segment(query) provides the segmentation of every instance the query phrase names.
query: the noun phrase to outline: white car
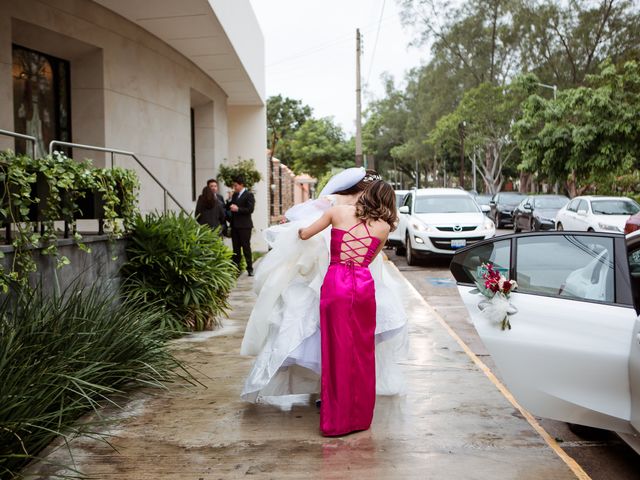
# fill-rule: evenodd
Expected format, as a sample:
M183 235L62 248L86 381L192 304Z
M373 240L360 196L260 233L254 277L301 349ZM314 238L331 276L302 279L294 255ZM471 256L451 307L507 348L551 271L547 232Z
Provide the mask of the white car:
M640 453L640 252L640 231L626 237L615 233L564 232L537 232L497 237L456 252L450 267L457 282L459 292L475 327L512 393L523 406L537 415L571 423L615 431ZM492 315L495 311L478 305L484 298L475 289L487 262L509 278L516 280L518 287L509 297L511 329L504 330Z
M495 227L492 221L488 219L471 195L463 190L443 188L429 188L410 191L404 198L403 205L399 208L400 214L398 230L402 244L400 248L405 249L408 265L417 265L418 255L440 255L451 256L459 249L495 235Z
M387 242L388 245L395 247L398 253L404 254L402 238L398 228L389 234ZM402 204L406 194L410 192L410 190L395 190L396 198L396 207L399 209ZM398 218L400 215L398 212Z
M555 218L556 230L577 231L610 232L624 233L625 223L630 216L640 211L640 205L632 199L626 197L580 196L574 198L564 207L558 211Z

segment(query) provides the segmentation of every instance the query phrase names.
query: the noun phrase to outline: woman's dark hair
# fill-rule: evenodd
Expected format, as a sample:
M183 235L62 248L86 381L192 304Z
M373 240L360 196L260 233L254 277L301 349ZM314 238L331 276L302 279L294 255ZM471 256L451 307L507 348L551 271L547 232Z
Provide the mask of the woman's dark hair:
M367 169L364 177L358 183L347 189L341 191L335 192L335 194L342 195L351 195L356 194L362 192L370 185L372 181L377 180L381 180L380 175L376 171L371 169Z
M215 207L218 200L217 199L215 195L208 186L203 187L202 195L204 208L209 209L211 209Z
M391 185L381 180L373 180L358 199L355 204L356 210L356 217L362 220L371 221L381 220L389 224L391 231L395 230L398 222L395 192Z

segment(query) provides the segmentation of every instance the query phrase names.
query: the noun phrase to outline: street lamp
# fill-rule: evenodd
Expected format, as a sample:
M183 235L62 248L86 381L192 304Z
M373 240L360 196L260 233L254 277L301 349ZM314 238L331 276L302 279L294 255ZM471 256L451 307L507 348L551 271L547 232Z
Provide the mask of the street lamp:
M555 101L557 98L557 89L558 89L557 85L550 85L537 82L536 84L541 87L551 89L553 90L553 97Z

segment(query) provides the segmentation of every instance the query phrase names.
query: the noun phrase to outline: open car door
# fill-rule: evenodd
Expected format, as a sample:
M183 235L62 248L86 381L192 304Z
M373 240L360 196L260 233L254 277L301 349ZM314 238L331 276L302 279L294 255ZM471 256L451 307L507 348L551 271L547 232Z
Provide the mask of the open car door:
M523 406L539 416L626 433L633 431L630 425L631 405L629 359L636 318L632 297L624 237L620 235L566 232L547 232L499 237L476 244L456 253L451 264L461 297L478 332L509 388ZM484 263L490 263L507 277L517 281L518 287L509 297L514 313L510 318L512 330L501 330L500 323L489 319L477 306L486 297L474 292L477 282L481 282Z

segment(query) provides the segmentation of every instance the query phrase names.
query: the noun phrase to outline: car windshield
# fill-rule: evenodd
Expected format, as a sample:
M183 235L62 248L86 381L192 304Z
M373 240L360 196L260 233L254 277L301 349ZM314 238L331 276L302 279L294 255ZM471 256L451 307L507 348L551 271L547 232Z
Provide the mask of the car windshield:
M396 191L396 206L398 207L402 205L402 202L406 194L407 193L397 193Z
M432 195L430 196L417 196L415 204L415 213L452 213L475 212L479 211L478 207L474 200L469 196L463 195Z
M535 208L542 209L559 209L563 207L569 200L564 197L539 197L534 199Z
M498 198L498 203L509 205L516 205L520 203L526 196L527 195L519 194L501 194Z
M610 200L599 200L591 202L593 213L597 215L631 215L640 212L640 206L635 202L631 200L615 199Z
M476 202L481 205L483 204L487 204L488 205L492 197L492 195L490 195L480 194L475 197Z

